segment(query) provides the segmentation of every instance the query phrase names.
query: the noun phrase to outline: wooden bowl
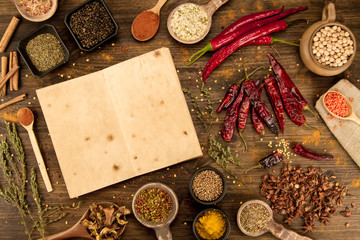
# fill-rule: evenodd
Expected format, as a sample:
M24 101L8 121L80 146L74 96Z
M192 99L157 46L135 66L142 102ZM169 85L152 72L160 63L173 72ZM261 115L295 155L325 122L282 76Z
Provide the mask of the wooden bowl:
M51 0L52 2L52 6L50 10L45 14L37 16L33 16L26 12L24 8L22 6L21 8L20 0L12 0L19 12L22 16L23 17L28 20L34 22L41 22L46 20L52 17L55 13L57 9L58 5L58 0Z
M300 45L300 55L303 62L308 69L313 72L319 75L324 76L333 76L341 73L345 71L352 63L355 57L356 49L356 40L354 34L344 25L336 21L336 16L335 5L332 3L330 3L324 7L322 15L322 20L311 25L304 33L301 38ZM312 52L313 39L316 33L321 29L328 26L337 26L348 32L353 42L354 53L349 57L347 63L339 67L331 67L320 64L315 58L314 54Z

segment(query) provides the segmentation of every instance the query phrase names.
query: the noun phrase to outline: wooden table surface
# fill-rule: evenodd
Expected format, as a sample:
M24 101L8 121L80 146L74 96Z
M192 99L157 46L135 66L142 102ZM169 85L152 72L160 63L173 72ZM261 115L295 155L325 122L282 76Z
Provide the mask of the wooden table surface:
M63 21L65 14L80 4L83 0L60 0L58 9L54 16L45 22L55 26L71 53L69 62L42 78L33 77L22 59L20 60L21 72L20 89L16 92L10 92L0 100L5 101L22 93L28 93L28 99L0 111L0 133L6 135L6 130L2 120L15 121L25 149L28 168L36 166L35 157L26 132L16 120L16 113L20 107L28 107L34 111L36 119L34 130L46 163L54 191L48 194L38 171L40 191L46 204L71 204L82 201L81 209L72 211L67 217L46 227L46 236L67 229L77 221L92 202L103 201L111 201L131 208L132 194L145 183L157 181L167 184L174 189L179 199L180 209L177 217L171 226L173 239L195 239L192 230L192 221L196 214L204 208L193 200L188 191L188 182L192 172L203 165L210 165L223 171L207 154L209 134L213 135L225 145L238 152L242 167L230 167L240 179L236 180L224 172L227 177L228 189L226 196L217 206L227 214L232 225L229 239L251 239L240 232L236 224L236 214L241 202L253 199L264 199L258 191L262 176L274 170L276 176L282 166L277 166L269 170L257 169L245 176L244 169L252 165L275 149L275 144L283 138L291 143L306 142L308 147L320 153L324 151L335 156L334 161L318 162L299 157L291 157L291 165L305 167L312 166L321 168L325 171L331 171L337 176L336 181L347 186L350 194L326 226L316 221L314 232L305 234L314 239L359 239L360 231L358 224L360 220L360 211L356 208L351 208L352 214L350 218L342 217L339 212L354 202L360 207L360 170L328 129L322 119L318 119L305 112L308 124L321 130L322 134L319 138L312 138L313 131L305 127L298 127L287 118L285 132L277 137L268 130L263 137L257 134L250 124L242 133L249 145L248 152L243 152L243 144L236 133L229 144L221 140L220 133L225 112L214 115L214 123L209 132L205 130L193 111L191 113L204 153L203 157L125 181L75 199L69 199L50 137L35 91L40 88L72 79L96 71L155 49L162 47L170 48L183 87L188 87L196 97L201 109L205 109L207 100L200 92L201 82L199 73L212 54L207 54L192 66L186 66L186 61L191 54L203 47L210 39L235 20L247 14L277 8L285 4L285 9L306 5L310 8L287 19L307 18L311 24L320 20L322 10L327 1L311 0L267 0L247 1L231 0L213 15L213 25L209 34L202 42L192 45L183 45L171 38L166 27L166 18L171 10L182 1L169 0L162 9L159 31L153 39L147 42L137 42L131 35L130 28L133 20L141 11L154 7L156 0L142 1L138 0L126 1L105 0L119 26L119 31L116 37L92 52L86 53L79 50ZM301 61L298 48L281 44L275 44L272 46L246 47L235 53L215 70L206 83L216 107L229 85L243 77L242 62L240 58L246 57L247 69L253 69L260 66L268 66L267 52L273 53L284 66L313 109L318 95L323 93L342 78L347 79L356 86L360 88L360 54L357 54L353 63L344 73L331 77L322 77L309 72ZM15 209L0 200L0 239L25 239L26 237ZM357 0L335 1L336 6L337 20L349 27L360 41L360 6ZM134 217L130 216L128 225L122 239L156 239L154 232L138 223ZM35 23L22 19L5 53L0 55L8 55L10 50L16 50L18 40L45 23ZM7 0L0 0L0 35L3 34L12 16L19 16L15 6ZM301 23L291 27L286 31L273 35L278 38L292 42L298 42L307 25ZM302 234L302 221L298 220L288 228ZM283 216L275 213L275 218L279 223L283 223ZM263 77L267 71L258 71L254 78ZM258 239L275 239L268 233ZM186 96L190 111L192 108L191 99ZM194 2L205 4L207 0L199 0ZM268 105L268 98L263 92L263 97ZM273 147L268 146L269 141L273 141ZM0 184L5 183L2 174ZM33 234L35 239L41 235ZM345 223L350 223L349 227L345 227ZM30 202L33 209L34 204Z

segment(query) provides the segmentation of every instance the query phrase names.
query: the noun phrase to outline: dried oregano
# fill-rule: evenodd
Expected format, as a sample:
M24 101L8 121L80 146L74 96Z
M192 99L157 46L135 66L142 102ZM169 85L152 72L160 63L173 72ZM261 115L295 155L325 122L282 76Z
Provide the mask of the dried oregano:
M25 161L25 155L21 141L16 130L15 124L10 124L6 122L6 126L9 136L8 141L5 136L0 142L0 166L4 181L2 181L4 184L0 186L0 198L4 200L4 202L16 208L20 216L22 225L24 226L26 234L29 240L36 229L43 238L44 236L44 230L47 225L53 222L55 222L65 217L67 213L64 210L79 208L79 203L76 207L64 206L50 206L43 204L37 183L37 178L35 170L32 168L30 173L27 172ZM29 198L26 198L27 194L27 187L28 177L30 177L31 193L32 201L36 202L37 210L30 209L29 204Z

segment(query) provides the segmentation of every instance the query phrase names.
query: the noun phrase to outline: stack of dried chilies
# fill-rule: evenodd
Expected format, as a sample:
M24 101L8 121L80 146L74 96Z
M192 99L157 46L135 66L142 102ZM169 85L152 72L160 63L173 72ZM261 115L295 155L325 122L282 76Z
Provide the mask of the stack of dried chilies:
M278 41L287 43L289 43L275 38L269 35L272 33L285 30L289 24L281 19L299 11L306 10L307 7L292 8L282 13L283 7L281 9L259 12L245 16L236 21L228 27L213 39L202 49L190 57L190 64L194 62L207 52L210 51L217 51L211 58L203 70L203 81L206 81L206 79L216 67L232 53L241 47L249 45L260 45L271 44Z

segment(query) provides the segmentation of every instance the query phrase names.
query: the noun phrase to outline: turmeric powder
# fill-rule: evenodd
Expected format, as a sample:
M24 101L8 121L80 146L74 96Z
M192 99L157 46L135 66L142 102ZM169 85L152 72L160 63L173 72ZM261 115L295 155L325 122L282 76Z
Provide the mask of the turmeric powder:
M208 240L213 240L220 239L224 234L226 230L226 223L225 216L221 213L218 211L214 210L210 210L208 211L207 211L199 218L195 224L195 227L198 234L201 238Z

